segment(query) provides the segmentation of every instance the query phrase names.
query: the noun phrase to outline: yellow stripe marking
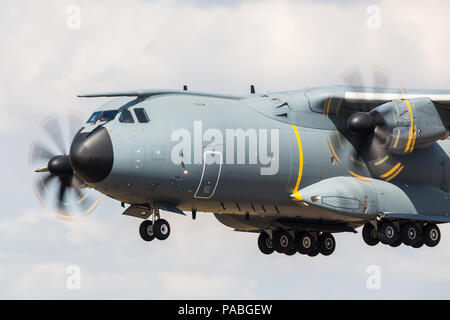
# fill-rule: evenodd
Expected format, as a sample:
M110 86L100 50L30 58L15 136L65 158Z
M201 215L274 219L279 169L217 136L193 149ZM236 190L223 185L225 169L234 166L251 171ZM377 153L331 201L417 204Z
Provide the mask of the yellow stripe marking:
M406 153L409 151L411 144L413 136L413 130L414 126L413 119L413 115L411 105L409 101L408 100L404 100L405 103L407 104L410 116L410 124L409 135L407 143L405 148L404 153Z
M333 147L330 137L328 137L328 141L330 149L330 150L332 154L338 162L339 164L341 161L337 155Z
M413 152L415 145L416 138L417 134L417 123L414 128L413 140L412 143L411 147L410 152Z
M332 95L330 95L330 96L327 103L326 110L325 118L328 119L328 116L329 112L332 99Z
M294 196L295 197L291 199L294 201L300 201L302 200L302 196L300 192L297 192L293 194Z
M397 129L397 133L394 145L393 146L395 149L397 146L399 141L400 135L400 129Z
M342 139L340 134L338 134L337 137L337 139L341 148L345 147L343 145Z
M389 157L387 154L385 157L378 161L373 164L376 166L378 166L382 164L388 160L389 158Z
M297 192L300 185L301 180L302 176L303 168L303 153L301 140L297 129L295 125L292 125L293 130L294 130L297 141L299 154L299 164L298 175L293 194Z
M389 176L394 173L394 171L398 169L398 168L401 164L400 162L396 164L392 169L381 175L380 174L380 178L384 178L383 179Z
M385 181L389 181L393 179L404 169L404 165L402 165L393 175L385 180Z
M363 176L362 176L355 173L351 170L348 170L350 174L354 176L355 177L366 180L368 180L371 178Z
M87 215L88 215L99 205L100 201L98 198L88 209L86 209L84 213Z

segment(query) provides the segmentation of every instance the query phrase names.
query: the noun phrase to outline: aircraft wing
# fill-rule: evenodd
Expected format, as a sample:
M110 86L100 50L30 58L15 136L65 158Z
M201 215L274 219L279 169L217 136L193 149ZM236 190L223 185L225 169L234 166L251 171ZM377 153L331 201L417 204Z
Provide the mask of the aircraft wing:
M345 110L362 111L366 112L371 110L376 107L394 100L406 99L407 100L423 98L429 98L434 105L445 127L450 131L450 90L440 90L418 89L413 90L369 87L337 86L329 87L314 88L310 89L305 93L310 102L310 106L313 111L320 112L329 115L339 113L340 110Z
M89 98L106 97L120 97L124 96L142 98L148 98L153 96L162 95L185 95L206 97L210 97L226 99L237 100L243 99L243 96L230 95L226 94L218 94L196 91L175 90L163 89L151 89L149 90L146 89L142 90L120 91L112 92L108 92L90 93L77 95L77 97Z
M397 213L391 212L393 213L386 213L385 216L391 218L401 219L405 220L409 220L424 221L436 223L445 223L450 222L450 216L439 216L420 214L413 214Z

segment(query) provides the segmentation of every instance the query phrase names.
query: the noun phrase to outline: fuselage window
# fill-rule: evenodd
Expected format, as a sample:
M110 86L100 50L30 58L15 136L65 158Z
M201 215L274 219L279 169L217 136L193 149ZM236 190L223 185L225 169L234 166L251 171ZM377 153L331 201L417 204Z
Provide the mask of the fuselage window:
M104 121L109 121L114 119L117 114L117 110L105 110L107 111L103 111L100 117L99 121L103 122Z
M144 109L142 108L135 108L134 111L139 123L147 123L149 122L149 118Z
M128 110L123 110L119 118L119 121L122 123L134 123L134 120L130 111Z
M87 122L88 123L95 123L99 117L101 113L101 111L97 111L99 112L94 112L90 117Z

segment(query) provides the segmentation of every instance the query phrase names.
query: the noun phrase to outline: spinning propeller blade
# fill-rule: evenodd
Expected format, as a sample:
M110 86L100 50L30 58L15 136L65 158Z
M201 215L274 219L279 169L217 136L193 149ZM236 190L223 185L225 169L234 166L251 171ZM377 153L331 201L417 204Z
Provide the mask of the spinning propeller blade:
M45 203L44 198L48 197L49 187L52 181L58 182L55 200L56 206L58 209L59 216L66 217L71 215L66 211L70 206L81 207L84 213L89 214L98 204L100 200L95 200L90 197L82 190L84 183L73 171L70 163L66 145L70 145L64 141L64 133L62 127L69 131L66 137L71 139L82 126L82 118L73 114L69 114L64 121L56 116L51 116L44 121L41 127L46 134L54 142L49 144L37 142L32 144L30 152L30 164L34 165L39 162L42 165L46 161L46 166L35 170L35 172L46 174L39 177L35 183L35 190L38 197L44 205ZM60 155L51 151L51 144L55 147ZM75 201L69 201L68 193L75 197Z

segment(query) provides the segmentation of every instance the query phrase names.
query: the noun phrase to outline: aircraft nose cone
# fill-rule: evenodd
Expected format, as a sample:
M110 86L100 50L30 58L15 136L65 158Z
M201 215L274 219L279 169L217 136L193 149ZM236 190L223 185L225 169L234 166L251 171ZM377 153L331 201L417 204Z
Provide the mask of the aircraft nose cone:
M70 148L70 163L72 168L79 177L86 182L91 183L96 183L105 179L109 174L111 172L114 160L112 142L109 134L106 128L100 126L89 133L83 133L79 132L75 135Z

